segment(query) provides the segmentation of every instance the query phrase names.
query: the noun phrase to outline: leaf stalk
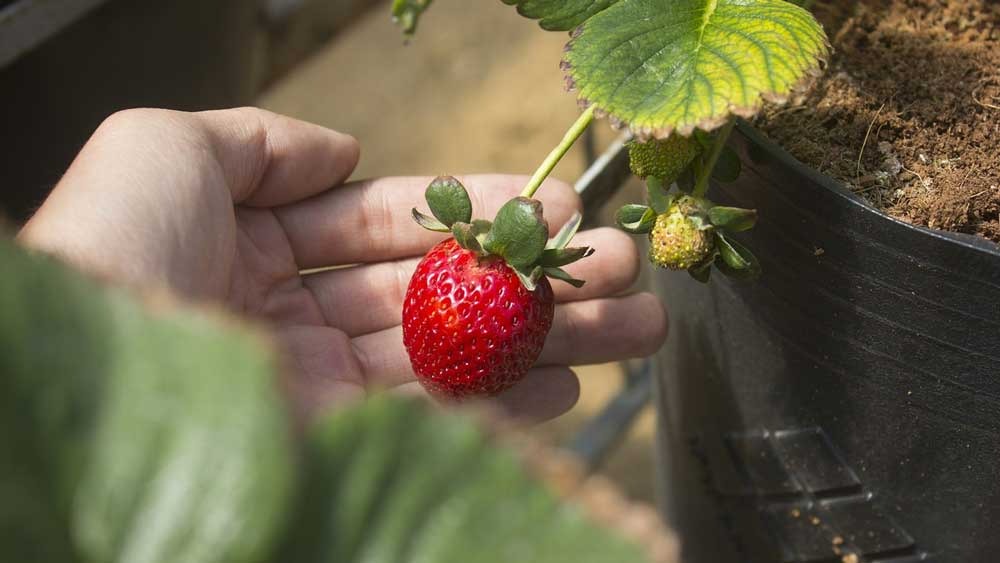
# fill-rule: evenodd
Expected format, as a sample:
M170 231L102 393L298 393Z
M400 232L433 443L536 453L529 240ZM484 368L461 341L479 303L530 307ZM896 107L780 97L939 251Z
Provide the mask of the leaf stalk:
M594 116L595 105L590 105L578 118L566 133L558 145L553 149L535 172L521 193L521 197L532 198L543 182L569 149L582 134L593 120Z
M710 178L721 153L735 125L736 119L731 117L719 131L715 138L708 157L698 172L697 180L692 192L693 197L703 198L708 190Z

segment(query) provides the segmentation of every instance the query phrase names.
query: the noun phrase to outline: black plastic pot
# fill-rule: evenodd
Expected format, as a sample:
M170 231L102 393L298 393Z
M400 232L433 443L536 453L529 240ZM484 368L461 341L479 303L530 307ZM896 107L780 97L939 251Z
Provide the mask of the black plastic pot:
M912 227L875 211L833 181L800 164L748 126L741 126L731 142L745 164L737 183L713 186L714 201L759 209L759 225L740 239L760 257L765 272L758 282L746 284L716 276L705 286L681 274L659 274L658 288L671 311L672 331L668 344L659 356L663 509L669 522L681 531L686 559L692 563L864 561L900 563L923 560L959 563L1000 561L1000 280L1000 248L984 240Z

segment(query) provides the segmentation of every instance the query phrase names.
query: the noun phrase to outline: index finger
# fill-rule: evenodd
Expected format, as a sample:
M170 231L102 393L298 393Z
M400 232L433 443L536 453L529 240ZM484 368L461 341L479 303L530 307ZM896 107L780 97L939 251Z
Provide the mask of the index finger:
M351 136L316 125L256 108L247 107L231 109L206 111L190 114L201 124L230 187L235 203L256 207L270 207L300 200L342 183L353 171L358 161L360 148L357 141Z
M284 230L299 268L304 269L336 265L383 261L420 255L448 235L425 230L412 221L411 207L427 211L424 192L432 177L388 177L349 183L306 200L273 209ZM457 178L466 186L472 200L474 217L492 219L496 212L507 200L518 195L528 180L527 176L505 175L472 175ZM552 234L576 212L582 209L581 200L572 187L561 181L550 179L543 184L536 199L542 202L545 216Z

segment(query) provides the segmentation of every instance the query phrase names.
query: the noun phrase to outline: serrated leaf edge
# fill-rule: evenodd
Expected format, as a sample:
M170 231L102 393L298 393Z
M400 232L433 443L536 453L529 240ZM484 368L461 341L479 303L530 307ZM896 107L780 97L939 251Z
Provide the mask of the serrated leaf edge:
M664 127L660 128L644 127L635 128L619 116L613 114L591 101L581 96L577 97L578 106L583 110L595 104L594 116L597 120L607 118L613 130L618 131L626 129L641 143L654 139L665 139L674 133L687 137L691 136L696 130L710 132L722 126L733 117L748 119L758 114L765 103L784 105L793 96L804 91L820 74L827 65L832 48L829 38L824 32L822 37L821 50L815 58L812 65L803 71L803 76L784 93L766 90L761 92L750 105L728 104L725 115L706 118L683 127ZM573 30L571 37L564 47L564 54L559 64L560 69L564 71L564 87L567 92L577 92L576 82L572 75L573 66L568 57L576 41L583 31L589 20Z

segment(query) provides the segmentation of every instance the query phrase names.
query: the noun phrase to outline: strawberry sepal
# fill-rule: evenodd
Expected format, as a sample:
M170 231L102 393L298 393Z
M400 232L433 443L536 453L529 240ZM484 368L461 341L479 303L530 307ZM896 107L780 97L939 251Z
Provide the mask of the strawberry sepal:
M412 208L412 217L417 224L426 229L437 232L449 232L450 228L431 216L429 216L421 212L415 208Z
M457 222L469 223L472 219L472 206L470 197L464 186L456 178L449 176L441 176L434 179L428 186L425 192L425 198L432 214L445 226L450 227Z
M548 276L579 287L583 282L572 277L560 268L593 254L594 249L587 247L567 247L583 220L579 213L574 214L552 239L547 238L548 229L541 202L525 197L516 197L503 204L493 221L472 219L471 199L463 185L454 177L444 176L432 181L424 193L433 217L413 208L412 214L415 221L424 228L438 232L450 232L458 245L482 258L493 256L500 257L517 273L517 277L527 289L533 292L542 276Z

